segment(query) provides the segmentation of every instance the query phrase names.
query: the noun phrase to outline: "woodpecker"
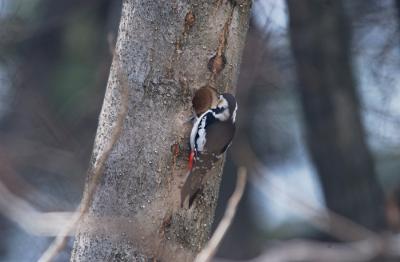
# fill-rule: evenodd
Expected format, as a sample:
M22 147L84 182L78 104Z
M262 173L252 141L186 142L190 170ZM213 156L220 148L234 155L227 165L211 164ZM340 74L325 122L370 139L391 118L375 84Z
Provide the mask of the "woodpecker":
M196 196L202 189L206 174L212 167L216 161L221 158L222 154L227 150L234 136L235 130L235 126L236 114L238 106L235 98L232 94L226 93L216 95L217 101L216 105L210 104L212 107L207 110L200 115L195 117L195 121L192 128L190 136L190 146L191 152L189 158L189 170L186 181L182 188L181 195L181 203L182 207L189 199L189 207L191 206ZM195 113L198 111L194 108Z

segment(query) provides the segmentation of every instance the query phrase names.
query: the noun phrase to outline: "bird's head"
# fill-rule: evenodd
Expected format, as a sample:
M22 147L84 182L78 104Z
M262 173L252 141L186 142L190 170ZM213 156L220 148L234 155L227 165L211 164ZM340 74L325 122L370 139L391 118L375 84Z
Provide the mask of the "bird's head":
M235 98L232 94L228 93L224 93L218 96L218 102L217 106L213 109L215 117L222 121L232 120L233 123L235 123L236 117L237 107L237 103Z
M217 91L213 88L207 85L202 87L196 91L192 100L193 109L197 117L198 117L205 112L211 108L217 107L216 106L218 102L218 95Z

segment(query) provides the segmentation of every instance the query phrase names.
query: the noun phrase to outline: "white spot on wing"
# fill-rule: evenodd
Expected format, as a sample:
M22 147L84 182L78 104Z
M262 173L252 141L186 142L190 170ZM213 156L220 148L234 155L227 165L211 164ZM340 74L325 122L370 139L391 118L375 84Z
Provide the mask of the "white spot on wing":
M207 113L212 112L209 110L205 112L197 118L196 117L195 122L192 128L190 136L190 145L192 150L196 149L195 148L195 144L198 144L198 141L195 141L196 137L196 134L201 130L199 130L201 127L201 125L204 121L203 128L204 130L206 119L206 117ZM205 132L205 130L202 131ZM198 149L200 150L199 147ZM204 138L205 140L205 137Z
M237 103L236 103L234 111L232 117L233 122L234 124L236 120L236 116L238 107Z

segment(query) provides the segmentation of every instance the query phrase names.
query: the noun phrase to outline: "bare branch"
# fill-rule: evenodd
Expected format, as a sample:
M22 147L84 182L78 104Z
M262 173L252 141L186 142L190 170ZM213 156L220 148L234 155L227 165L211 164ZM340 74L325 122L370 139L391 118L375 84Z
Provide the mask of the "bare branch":
M400 241L400 235L381 237L380 239L368 239L359 241L344 243L332 243L312 241L299 239L273 244L271 247L267 248L265 252L256 258L246 261L249 262L260 262L264 261L273 262L306 261L342 262L356 262L371 261L371 260L381 256L387 256L394 259L400 257L400 252L398 248ZM226 262L229 260L221 259L217 259L216 262Z
M103 173L104 165L121 133L128 109L129 88L127 76L126 74L122 73L121 66L117 55L115 58L115 65L118 69L118 77L120 82L121 102L121 108L116 121L109 141L99 158L94 165L93 169L89 172L91 181L88 186L87 190L82 199L80 206L76 211L70 223L66 226L42 255L38 262L51 262L55 257L64 247L67 241L67 237L75 227L89 208L95 192L98 186L101 177Z
M41 212L39 211L27 201L9 191L5 185L0 181L0 213L18 225L28 233L35 235L48 236L56 236L60 231L68 222L72 216L73 213L69 212Z
M306 221L314 227L343 241L357 241L363 239L372 239L377 237L374 232L354 222L349 219L329 210L323 210L317 209L308 204L307 200L299 198L290 194L283 194L283 188L278 184L273 182L265 173L268 168L264 166L254 153L246 140L244 139L236 141L236 146L240 148L241 152L241 162L245 162L246 166L251 167L254 174L250 178L250 182L263 193L265 193L265 188L261 185L266 181L270 182L275 193L283 196L289 198L293 209L299 211L298 213L302 214L306 213L311 215L312 219ZM235 158L235 159L239 159L237 155Z
M235 190L228 202L228 205L224 215L213 235L203 250L196 256L195 262L203 262L210 261L215 254L218 247L222 239L226 233L228 229L231 224L237 209L237 206L241 199L245 188L247 175L247 171L245 167L240 167L238 171L238 176Z

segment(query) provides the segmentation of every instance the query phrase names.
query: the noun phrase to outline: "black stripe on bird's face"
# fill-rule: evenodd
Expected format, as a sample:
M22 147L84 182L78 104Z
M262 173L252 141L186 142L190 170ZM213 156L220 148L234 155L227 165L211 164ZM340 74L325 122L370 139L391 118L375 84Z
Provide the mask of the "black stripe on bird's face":
M232 94L228 93L225 93L221 95L227 102L229 110L230 117L231 116L232 116L237 107L237 103L235 98Z
M217 105L217 107L212 109L213 112L215 117L221 121L227 121L228 119L232 119L232 122L235 122L233 118L236 107L237 107L236 102L234 96L228 93L225 93L219 96L219 102Z

